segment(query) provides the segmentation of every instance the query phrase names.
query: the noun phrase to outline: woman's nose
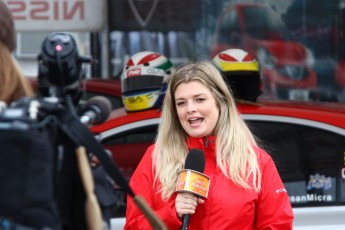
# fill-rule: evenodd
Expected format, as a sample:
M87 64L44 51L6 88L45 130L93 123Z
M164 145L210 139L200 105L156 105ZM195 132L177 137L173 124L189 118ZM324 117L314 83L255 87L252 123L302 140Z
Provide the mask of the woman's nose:
M187 105L187 112L195 112L197 108L196 109L196 105L192 102L189 102Z

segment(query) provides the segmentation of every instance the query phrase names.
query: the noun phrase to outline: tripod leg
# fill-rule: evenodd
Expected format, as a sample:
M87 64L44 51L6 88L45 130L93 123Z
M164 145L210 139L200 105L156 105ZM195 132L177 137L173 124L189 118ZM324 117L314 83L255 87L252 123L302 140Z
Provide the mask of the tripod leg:
M84 146L79 146L76 150L77 159L80 175L85 192L86 196L86 202L85 207L86 215L86 221L88 226L88 230L101 230L103 224L101 211L96 197L94 193L94 182L89 163L87 159L86 150Z

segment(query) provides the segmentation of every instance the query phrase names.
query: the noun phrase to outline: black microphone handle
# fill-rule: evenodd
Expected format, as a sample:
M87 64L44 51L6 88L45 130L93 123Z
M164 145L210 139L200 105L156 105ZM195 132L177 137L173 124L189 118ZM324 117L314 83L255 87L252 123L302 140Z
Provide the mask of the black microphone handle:
M185 214L184 216L183 214L183 225L181 230L188 230L189 221L190 219L190 215L189 214Z
M205 166L205 158L204 153L202 150L194 148L190 150L186 157L185 164L184 168L188 170L193 170L198 172L203 173ZM183 223L182 230L188 230L189 220L190 222L190 216L189 214L185 214L184 216L183 214Z

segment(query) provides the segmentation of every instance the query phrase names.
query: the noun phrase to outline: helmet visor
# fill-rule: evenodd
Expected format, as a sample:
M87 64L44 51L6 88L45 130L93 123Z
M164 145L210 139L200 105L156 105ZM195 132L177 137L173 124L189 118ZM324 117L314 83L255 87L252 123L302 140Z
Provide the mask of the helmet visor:
M163 70L155 68L149 67L143 67L139 66L141 67L132 67L125 71L124 76L123 74L121 84L122 89L122 93L130 93L140 91L144 91L157 89L161 88L164 77L165 74Z

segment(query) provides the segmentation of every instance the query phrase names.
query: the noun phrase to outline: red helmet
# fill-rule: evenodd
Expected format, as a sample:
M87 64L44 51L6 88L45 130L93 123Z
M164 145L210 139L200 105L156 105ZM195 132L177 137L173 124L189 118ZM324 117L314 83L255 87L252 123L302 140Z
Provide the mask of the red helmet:
M122 94L122 101L127 111L137 111L161 106L166 90L166 85L170 77L176 70L170 60L163 55L155 52L147 51L143 51L135 54L130 58L125 66L121 76Z
M222 74L225 80L228 84L236 98L255 102L258 96L262 93L261 88L261 78L259 68L259 63L252 55L245 51L241 49L228 49L217 54L212 60L212 61Z

